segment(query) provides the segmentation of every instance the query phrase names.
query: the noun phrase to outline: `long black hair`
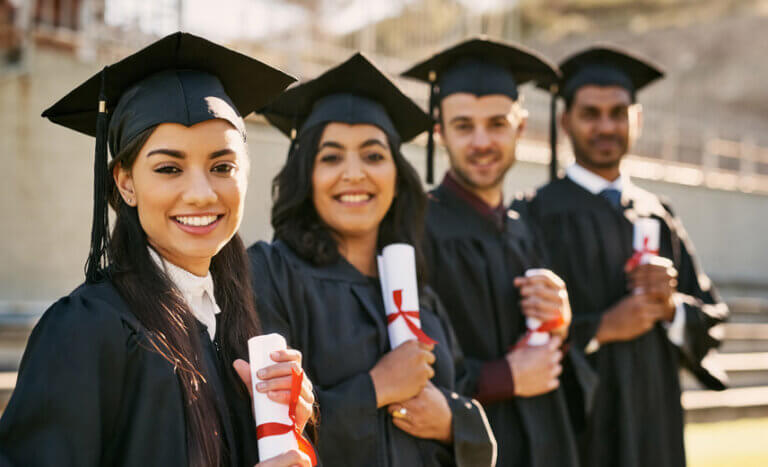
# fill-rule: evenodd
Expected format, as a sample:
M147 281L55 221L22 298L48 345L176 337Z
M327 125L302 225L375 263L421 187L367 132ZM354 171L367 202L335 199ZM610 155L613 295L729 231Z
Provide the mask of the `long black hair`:
M329 228L319 217L312 200L312 175L319 144L326 125L321 124L303 131L291 145L286 163L272 182L273 202L271 220L275 233L275 238L284 242L302 258L316 265L328 265L338 260L340 256L338 245ZM426 197L417 172L402 154L399 141L388 135L387 139L397 171L394 201L379 226L377 245L379 249L389 244L399 242L411 244L415 248L417 269L420 277L425 280L425 264L421 245L424 226L424 215L426 207Z
M181 385L185 404L188 457L191 466L219 466L228 455L224 449L214 399L202 371L202 351L199 328L181 294L169 278L150 256L147 237L141 226L136 208L125 203L110 176L108 188L109 201L116 214L116 221L111 237L109 275L113 284L129 306L131 311L148 331L149 349L158 353L173 365ZM252 292L249 269L242 240L237 234L212 258L210 270L214 284L215 299L221 310L219 332L223 361L230 362L247 355L247 339L261 333ZM154 129L150 128L133 139L112 161L112 168L117 164L130 169L139 153ZM241 397L250 397L231 366L225 365L226 377L237 387L241 388Z

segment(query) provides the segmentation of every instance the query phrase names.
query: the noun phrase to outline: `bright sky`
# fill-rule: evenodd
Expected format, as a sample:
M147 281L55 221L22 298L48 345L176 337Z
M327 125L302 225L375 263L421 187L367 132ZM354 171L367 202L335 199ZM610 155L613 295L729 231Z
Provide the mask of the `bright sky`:
M259 39L271 35L289 32L293 29L301 27L311 20L328 34L347 34L375 22L398 15L406 6L420 0L318 0L318 10L315 16L297 2L281 0L106 0L106 19L109 25L137 27L144 32L159 35L165 35L180 29L220 40L239 38ZM458 0L467 8L476 13L495 10L503 6L508 7L518 0ZM176 12L180 4L184 12L181 25Z
M238 38L250 38L257 39L276 33L285 32L297 27L306 21L308 16L307 12L299 6L278 0L106 0L106 20L109 25L135 27L143 32L161 35L169 34L179 29L219 40ZM177 11L180 2L183 13L180 25Z

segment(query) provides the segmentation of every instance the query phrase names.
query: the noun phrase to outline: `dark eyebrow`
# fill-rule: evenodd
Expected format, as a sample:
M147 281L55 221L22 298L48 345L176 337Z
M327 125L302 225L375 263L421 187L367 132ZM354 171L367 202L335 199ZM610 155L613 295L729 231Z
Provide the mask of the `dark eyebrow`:
M150 151L147 155L147 157L157 154L164 154L175 158L184 159L185 157L185 153L181 151L169 149L159 148L161 149L157 149Z
M325 147L329 147L337 149L345 149L343 145L334 141L327 141L320 144L319 149L321 149Z
M210 156L210 159L212 159L220 157L227 155L233 154L236 152L231 149L227 148L213 152Z
M147 157L157 154L164 154L175 158L184 159L185 157L185 153L181 151L161 148L150 151L147 155ZM212 159L235 153L232 149L226 148L214 152L210 154L210 159Z
M373 138L368 140L367 140L359 146L361 147L359 148L364 148L369 146L378 145L382 147L382 148L387 150L388 146L378 139Z
M460 121L471 122L471 120L469 117L465 116L458 116L453 118L448 122L452 124Z
M495 115L490 117L489 119L490 121L494 121L499 120L508 121L508 117L507 115L499 114L500 115Z
M596 112L600 112L601 108L599 106L592 104L583 104L580 106L580 110L583 111Z

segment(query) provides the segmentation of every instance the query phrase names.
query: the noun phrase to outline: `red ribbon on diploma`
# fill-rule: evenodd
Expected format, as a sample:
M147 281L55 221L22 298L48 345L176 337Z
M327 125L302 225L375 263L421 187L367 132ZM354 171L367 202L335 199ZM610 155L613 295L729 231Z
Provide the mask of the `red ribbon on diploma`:
M558 328L564 324L564 320L562 316L542 323L537 329L529 329L526 333L521 339L513 348L518 348L527 345L533 333L538 332L550 332Z
M432 339L423 332L412 320L414 318L419 318L419 311L406 311L402 310L402 289L393 290L393 298L397 311L387 316L388 325L400 317L402 317L410 330L417 338L419 342L427 344L436 344L437 342Z
M646 235L643 240L643 248L635 252L632 257L628 260L625 266L625 270L630 271L638 266L642 260L643 256L647 254L655 256L659 255L659 250L653 250L648 248L649 239Z
M317 459L315 451L312 445L302 435L296 422L296 415L295 411L301 391L304 374L294 368L292 371L292 380L289 404L289 416L292 421L291 425L274 422L261 424L257 426L257 439L261 439L266 437L280 435L293 432L300 450L310 458L312 467L317 465Z

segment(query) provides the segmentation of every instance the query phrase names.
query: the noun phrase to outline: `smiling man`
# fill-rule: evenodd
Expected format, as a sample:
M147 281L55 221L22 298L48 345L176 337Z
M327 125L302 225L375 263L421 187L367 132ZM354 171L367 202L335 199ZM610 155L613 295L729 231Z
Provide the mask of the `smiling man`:
M514 162L517 142L525 127L526 115L519 98L517 86L531 80L546 85L556 82L559 72L545 60L521 47L480 39L472 39L448 49L415 66L403 75L429 82L431 86L430 107L436 121L435 128L446 148L450 161L450 169L442 182L430 195L426 226L426 252L431 284L444 302L471 371L464 391L483 403L498 444L498 466L577 466L578 462L569 414L559 379L564 366L571 368L571 356L564 358L560 347L570 320L570 310L564 283L549 270L530 278L524 277L527 270L542 267L545 263L535 238L517 214L504 208L502 185L506 174ZM526 315L563 319L553 331L554 336L547 345L531 346L526 343ZM432 141L428 146L428 181L431 177Z
M585 349L600 381L595 399L595 407L580 446L582 465L599 467L684 466L683 419L678 371L682 363L706 386L714 390L725 387L718 372L707 364L706 356L720 343L712 328L725 319L728 311L698 267L686 232L665 201L633 184L619 168L640 128L640 110L635 102L636 92L663 75L654 65L616 49L597 47L576 54L560 64L563 75L560 90L566 106L559 122L570 140L577 161L566 169L566 176L552 181L527 200L517 200L513 207L530 218L543 234L556 273L565 279L574 313L570 333L572 346ZM660 240L656 258L643 265L631 260L637 219L650 218Z

